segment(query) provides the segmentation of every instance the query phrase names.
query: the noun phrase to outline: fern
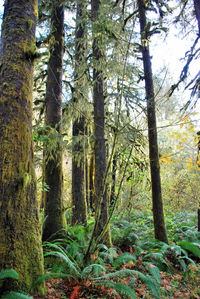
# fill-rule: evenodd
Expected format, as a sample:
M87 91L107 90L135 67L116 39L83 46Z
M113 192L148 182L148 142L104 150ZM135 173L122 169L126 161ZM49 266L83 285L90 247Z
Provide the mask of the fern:
M117 253L117 249L114 247L110 247L109 249L106 245L102 244L99 244L98 247L99 257L103 259L103 261L107 261L111 264L113 264L114 260L118 255Z
M125 253L116 258L113 264L114 267L116 268L127 263L129 261L137 262L136 261L136 257L129 253Z
M161 270L165 270L165 268L169 270L171 269L171 265L164 259L164 257L163 253L157 252L152 252L144 256L144 261L147 261L153 264L159 268Z
M127 298L134 299L136 298L136 295L134 291L128 286L122 283L118 282L109 281L105 280L102 280L101 283L96 282L98 283L96 284L101 284L102 286L102 284L106 287L108 288L115 289L117 293L123 296L123 299L125 295Z
M138 275L141 280L147 285L152 292L154 294L155 298L160 298L160 288L159 288L157 283L156 282L151 276L143 274L144 273L138 272Z
M66 266L68 266L70 273L71 274L73 274L77 276L78 278L80 275L79 268L77 264L76 263L71 261L68 256L64 253L56 251L52 251L45 253L45 257L46 256L52 255L60 258L64 261Z
M19 278L18 274L15 270L11 269L4 269L6 270L1 270L0 273L0 287L1 287L3 283L3 279L10 278L14 279L18 279Z
M82 272L81 273L81 277L82 279L86 279L92 275L94 275L94 277L97 276L99 276L102 271L103 271L104 273L105 269L102 265L96 264L92 264L84 268Z
M26 294L24 294L19 292L9 291L11 292L4 293L1 297L1 299L32 299L31 297ZM15 270L11 269L0 270L0 287L2 284L2 280L7 278L18 279L19 279L19 275L18 274Z
M8 293L2 295L1 299L31 299L33 298L29 296L29 295L17 292L12 291Z
M0 273L0 279L10 278L17 279L19 278L18 274L15 270L11 269L4 269L6 270L1 270Z
M146 267L148 271L151 275L156 281L159 285L161 280L160 274L160 272L159 268L154 265L153 265L150 263L147 262L142 264L146 265Z
M124 270L120 270L112 273L106 274L100 277L92 279L95 281L97 281L101 282L101 280L111 279L116 278L129 277L133 277L138 276L149 288L153 293L156 298L160 298L160 290L158 285L154 279L151 276L147 275L144 274L138 271L126 269Z
M199 246L191 242L187 241L180 241L179 243L178 241L178 245L185 250L186 250L192 253L194 256L199 257L200 257L200 248L198 247Z

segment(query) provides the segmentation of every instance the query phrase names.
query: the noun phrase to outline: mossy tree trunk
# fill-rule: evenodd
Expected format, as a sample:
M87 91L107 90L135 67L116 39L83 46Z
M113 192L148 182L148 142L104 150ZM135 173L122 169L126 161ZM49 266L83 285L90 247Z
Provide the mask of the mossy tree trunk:
M85 141L84 143L85 123L85 119L83 115L79 115L77 114L73 123L73 127L72 132L73 136L72 161L72 206L73 204L72 213L72 225L78 223L82 224L86 224L87 220L87 213L86 190L86 177L85 168L84 149ZM85 71L86 73L86 49L87 29L86 22L87 18L86 14L87 0L77 0L76 17L75 49L75 61L74 84L74 105L78 104L79 109L84 110L80 108L86 105L87 92L86 79Z
M12 268L18 272L20 280L16 281L6 280L0 290L0 296L4 290L15 289L33 293L33 289L32 284L38 275L43 274L43 259L41 241L41 229L38 205L36 198L36 181L33 163L32 120L32 92L33 70L33 60L35 53L35 31L37 8L37 0L29 0L11 1L5 1L5 6L3 18L2 33L1 41L2 45L0 61L0 195L0 270ZM43 285L36 286L35 293L43 293Z
M48 71L46 91L46 126L49 126L50 132L53 132L52 136L58 135L55 137L48 136L51 138L47 143L45 149L45 183L49 186L49 190L45 196L45 217L46 217L43 234L43 239L46 240L50 238L52 239L61 235L66 227L65 212L63 201L63 171L62 166L63 158L61 141L62 137L61 135L62 123L62 73L64 45L64 8L61 1L55 0L51 0L51 23L50 46L50 56L48 64Z
M95 32L97 27L96 25L100 20L100 14L101 4L100 0L91 0L91 6L93 34L93 57L94 61L93 72L93 89L94 111L94 125L95 147L94 151L95 153L95 194L96 222L97 220L96 236L99 236L108 220L108 190L105 180L107 164L106 157L105 130L105 110L104 108L105 104L104 100L105 96L104 68L106 67L105 60L105 56L103 52L103 46L101 42L101 33L98 37L98 32ZM108 225L103 242L111 245L110 230Z
M116 182L117 166L117 158L118 156L116 152L115 153L113 156L112 161L112 181L111 185L110 198L110 207L112 207L115 203L116 197L115 190L116 186Z
M95 169L95 163L94 154L92 153L91 155L89 167L89 206L91 211L94 212L94 194L95 190L94 185Z
M146 14L146 5L144 0L138 0L138 5L140 26L141 40L141 45L143 61L145 88L147 104L148 133L149 141L149 153L151 176L152 193L153 207L154 229L155 233L155 238L159 240L168 243L167 237L164 218L163 206L161 190L160 167L159 162L159 158L157 138L157 130L155 109L153 77L152 72L151 61L149 49L149 41L148 32L146 32L147 25Z
M194 5L195 15L197 20L198 26L198 34L200 38L200 0L194 0ZM200 203L199 201L199 205L197 213L198 219L198 231L200 231ZM200 132L197 132L198 138L199 139L198 146L198 153L197 160L199 159L200 147ZM200 92L200 87L199 90Z

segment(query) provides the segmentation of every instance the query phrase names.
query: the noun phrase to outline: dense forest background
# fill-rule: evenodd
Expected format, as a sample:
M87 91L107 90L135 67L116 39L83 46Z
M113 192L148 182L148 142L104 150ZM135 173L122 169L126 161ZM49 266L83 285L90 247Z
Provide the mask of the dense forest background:
M131 0L76 0L31 0L23 1L6 0L1 11L0 77L0 293L3 298L31 298L28 293L37 298L179 298L199 298L200 216L199 200L200 192L199 182L200 170L199 88L200 32L200 0L159 1Z

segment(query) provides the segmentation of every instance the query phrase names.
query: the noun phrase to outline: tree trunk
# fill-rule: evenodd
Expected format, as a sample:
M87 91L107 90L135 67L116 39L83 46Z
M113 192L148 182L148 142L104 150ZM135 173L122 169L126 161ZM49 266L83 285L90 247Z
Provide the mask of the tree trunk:
M3 19L2 32L2 45L0 61L0 195L0 270L13 268L19 273L19 281L9 280L5 280L3 286L0 287L0 296L3 291L12 289L23 290L26 292L33 293L33 289L32 285L38 275L43 274L43 259L41 241L41 229L38 205L36 198L36 181L33 163L32 120L32 93L33 71L33 61L35 54L35 31L37 7L37 0L22 0L20 1L5 1L5 6ZM34 290L35 293L42 293L43 289L43 283Z
M157 131L155 110L154 91L151 61L148 42L149 44L148 32L146 32L147 25L145 4L144 0L138 0L139 17L142 49L143 64L144 70L145 88L147 103L148 132L149 142L149 152L151 175L152 194L153 206L154 228L155 234L155 238L159 240L167 243L168 241L165 227L163 207L161 189L160 169L157 138Z
M198 24L198 34L200 37L200 0L194 0L194 5L195 13ZM197 212L198 218L198 231L200 231L200 204L199 202L199 207ZM200 146L200 132L197 132L198 138L199 138L198 147L198 151L197 162L199 158Z
M93 56L94 60L93 77L93 88L94 110L94 120L95 150L95 205L97 208L96 212L97 228L95 233L98 237L102 231L104 226L107 221L108 217L108 194L107 185L105 185L106 166L107 166L106 156L105 133L105 128L104 95L105 86L104 77L105 60L105 56L102 49L101 38L94 37L93 44ZM95 26L94 24L98 22L100 18L100 0L91 0L91 9L93 25L93 35L95 36L97 32L95 32ZM111 244L110 230L108 225L107 231L104 237L104 243Z
M198 29L199 33L198 33L200 37L200 0L194 0L194 5L195 13L198 24Z
M85 120L83 115L77 115L73 123L73 133L72 164L72 203L73 207L72 212L72 225L78 223L82 224L86 224L87 220L87 205L86 200L85 179L85 175L84 146L84 142ZM74 101L75 105L82 101L82 106L84 106L85 97L87 97L87 87L85 86L86 56L86 43L87 33L86 22L87 18L86 14L87 0L77 0L76 19L75 49L75 61L74 84Z
M47 142L45 149L45 183L49 186L49 190L46 194L45 213L45 217L46 217L43 234L43 239L46 240L50 238L54 238L61 234L66 227L65 212L63 202L63 189L62 150L61 142L60 138L62 121L62 70L63 60L64 38L64 8L61 1L56 0L52 0L51 5L52 5L51 18L51 28L50 49L50 56L48 64L48 73L46 91L46 127L48 125L54 136L57 131L57 137L55 138L50 136L51 139Z
M85 140L86 140L84 148L84 156L85 172L85 187L86 199L87 209L87 213L90 213L90 201L89 197L90 193L89 178L89 150L88 133L88 128L89 127L85 126Z
M112 207L115 203L116 196L115 195L116 181L117 165L117 154L116 152L113 156L112 163L112 182L111 186L110 199L110 207Z
M89 172L89 197L90 209L93 213L95 209L94 208L94 196L95 190L94 185L95 169L95 164L94 155L93 152L90 159Z

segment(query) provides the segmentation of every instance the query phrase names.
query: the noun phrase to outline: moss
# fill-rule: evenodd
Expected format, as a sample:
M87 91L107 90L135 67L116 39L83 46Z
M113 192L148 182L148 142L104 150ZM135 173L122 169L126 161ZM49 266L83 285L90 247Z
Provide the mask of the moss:
M31 183L32 179L32 177L29 173L25 172L23 174L23 188L26 188L28 184L29 185Z
M35 40L33 34L35 30L27 30L27 26L35 25L35 16L33 16L33 21L27 21L23 14L24 9L20 3L19 10L22 14L16 17L10 16L3 19L2 38L5 45L0 72L0 125L1 129L0 140L0 191L1 195L0 200L1 213L0 222L0 268L14 268L19 274L19 280L14 282L6 281L3 286L4 290L9 290L13 287L33 294L33 289L32 285L37 276L43 274L43 259L41 243L41 225L39 222L39 213L35 194L36 188L32 157L31 158L32 146L31 115L32 113L32 61L26 59L26 52L35 53ZM42 284L36 288L36 293L44 293L44 285ZM32 1L27 0L27 4L32 8ZM9 28L12 21L16 28ZM7 12L8 16L13 12L10 8ZM36 11L37 1L33 1Z
M36 0L32 2L33 9L34 15L37 19L38 17L38 0Z
M31 30L32 26L34 26L34 21L31 19L26 19L26 23L29 30L30 28Z
M35 43L35 39L34 41L26 43L24 43L23 48L23 50L25 54L29 54L30 56L34 56L36 53L37 48Z
M6 82L4 82L3 85L3 87L9 87L9 84Z

